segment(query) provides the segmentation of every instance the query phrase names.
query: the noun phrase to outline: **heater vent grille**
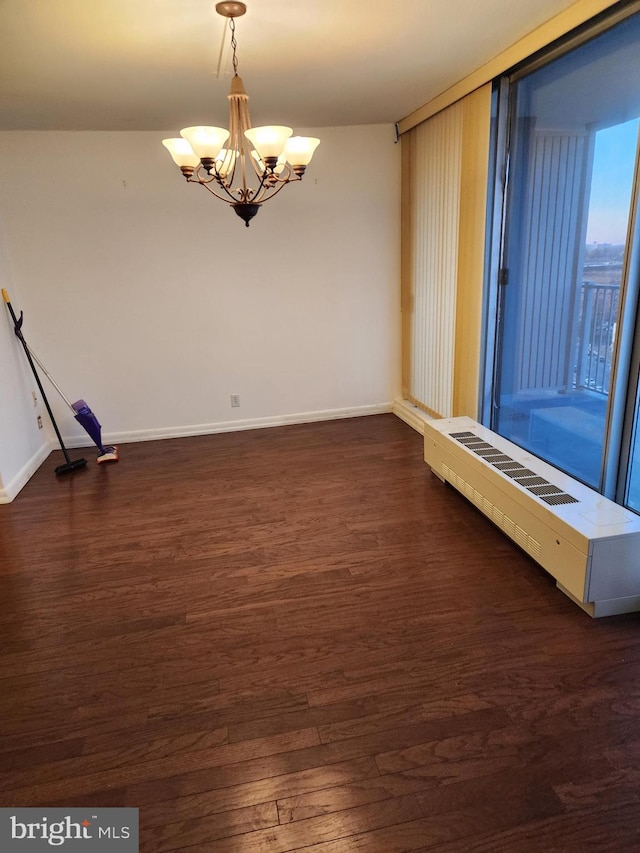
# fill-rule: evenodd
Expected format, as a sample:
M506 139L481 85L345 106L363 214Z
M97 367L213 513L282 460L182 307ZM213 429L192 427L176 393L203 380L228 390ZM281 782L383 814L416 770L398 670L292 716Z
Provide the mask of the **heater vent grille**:
M454 439L520 485L549 505L557 505L574 503L578 502L576 498L566 493L529 469L512 459L504 453L470 431L449 433L450 437Z
M490 501L444 463L441 470L444 478L463 494L502 530L533 558L539 561L541 557L541 544L531 536L513 520L499 509Z

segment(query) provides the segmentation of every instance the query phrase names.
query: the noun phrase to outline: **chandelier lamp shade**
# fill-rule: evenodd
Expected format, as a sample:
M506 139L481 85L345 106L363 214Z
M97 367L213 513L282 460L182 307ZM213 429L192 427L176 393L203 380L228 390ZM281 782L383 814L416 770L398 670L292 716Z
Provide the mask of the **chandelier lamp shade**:
M246 14L246 5L240 2L218 2L215 11L229 19L234 72L228 96L229 106L229 128L195 126L182 129L179 137L162 140L187 182L201 185L216 197L228 203L248 226L264 202L272 198L287 184L301 180L319 142L318 138L293 136L292 128L284 126L251 127L248 103L249 99L242 80L238 75L238 65L236 53L235 18Z

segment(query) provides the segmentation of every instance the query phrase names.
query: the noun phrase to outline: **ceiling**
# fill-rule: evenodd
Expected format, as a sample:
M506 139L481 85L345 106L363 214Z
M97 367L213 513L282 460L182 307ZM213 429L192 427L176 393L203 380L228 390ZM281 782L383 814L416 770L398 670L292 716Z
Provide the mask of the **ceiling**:
M281 123L303 128L396 122L568 6L576 0L384 0L247 0L248 13L236 21L239 69L251 98L252 124ZM217 73L221 45L228 42L227 21L215 13L215 0L0 0L0 130L177 130L186 125L207 124L226 125L231 52L226 48L221 77Z

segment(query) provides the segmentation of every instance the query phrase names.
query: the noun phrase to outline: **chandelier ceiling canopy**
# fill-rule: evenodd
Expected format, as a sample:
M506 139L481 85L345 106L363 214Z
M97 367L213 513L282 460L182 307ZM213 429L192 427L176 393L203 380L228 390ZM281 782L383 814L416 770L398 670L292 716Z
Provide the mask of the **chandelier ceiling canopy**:
M181 129L180 137L162 140L187 182L200 184L216 197L228 203L244 221L247 227L260 208L261 204L275 196L286 184L301 180L319 142L318 138L293 136L291 128L284 126L268 126L252 128L248 105L249 97L238 74L237 45L235 34L235 18L245 15L246 5L241 2L218 2L215 10L229 20L233 61L233 76L228 96L229 104L229 129L207 126L195 126Z

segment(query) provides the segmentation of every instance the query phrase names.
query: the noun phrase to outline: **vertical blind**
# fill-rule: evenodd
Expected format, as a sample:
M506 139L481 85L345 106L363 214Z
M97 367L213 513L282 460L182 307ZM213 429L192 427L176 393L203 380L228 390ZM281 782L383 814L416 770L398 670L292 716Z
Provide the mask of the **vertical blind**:
M479 353L482 280L484 263L484 237L488 166L488 141L490 125L490 87L483 87L414 128L403 136L403 393L406 398L432 415L477 414L477 378L479 374ZM470 395L458 393L463 386L471 388ZM473 372L472 382L468 382L468 370Z
M522 254L520 310L516 338L521 344L514 354L517 361L517 391L564 390L571 384L573 358L572 343L580 293L574 285L581 274L582 250L586 242L586 208L587 176L591 170L593 132L547 131L533 129L527 134L521 125L521 145L528 147L528 167L520 215Z
M455 315L462 123L462 105L458 102L417 127L414 131L413 158L413 267L411 274L413 285L413 332L411 342L409 386L410 398L432 412L447 416L452 414Z

